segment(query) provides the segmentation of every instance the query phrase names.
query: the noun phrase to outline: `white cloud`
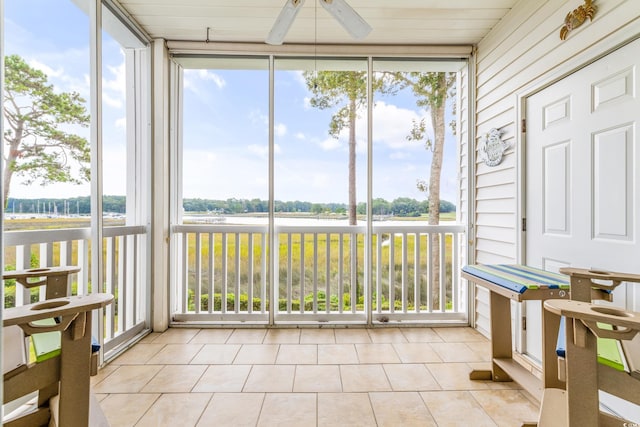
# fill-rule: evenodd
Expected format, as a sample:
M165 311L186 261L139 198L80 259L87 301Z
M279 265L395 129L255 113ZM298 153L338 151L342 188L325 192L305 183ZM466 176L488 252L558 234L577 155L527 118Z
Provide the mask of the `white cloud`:
M215 73L208 70L204 70L200 69L197 74L199 78L205 81L212 81L220 90L226 86L226 81L219 75Z
M269 150L268 145L250 144L252 145L247 146L247 151L251 154L259 157L265 159L268 157ZM281 151L279 144L274 144L274 153L278 155Z
M116 119L115 124L116 127L126 129L126 117L123 117Z
M268 147L269 146L265 145L252 144L247 147L249 153L256 155L260 157L267 157L268 153Z
M286 135L287 131L287 127L286 125L282 123L279 123L274 125L274 133L276 137L282 137Z
M397 151L398 152L391 153L389 157L392 160L403 160L409 158L409 154L410 153Z
M118 109L123 109L125 104L126 92L126 65L124 61L124 56L120 49L121 61L117 66L110 65L106 67L107 72L103 73L102 86L104 103L113 108Z
M408 155L409 152L424 148L422 143L407 140L406 137L411 129L413 122L421 119L425 113L378 101L374 107L373 116L373 145L382 145L397 151L395 156ZM365 106L358 113L358 118L356 122L356 136L357 152L365 154L367 147L367 124ZM350 129L346 128L340 132L338 142L326 140L322 141L320 145L326 150L336 149L340 146L347 146ZM427 134L431 134L430 120L427 120Z
M299 132L295 134L295 138L299 140L306 140L306 137L304 133L300 132Z
M119 109L123 107L123 100L119 98L114 97L105 91L103 91L102 98L103 103L110 107L114 108L115 109Z
M208 70L196 70L188 69L184 70L183 79L184 88L193 91L194 93L201 94L203 89L201 83L204 82L213 82L218 89L223 89L226 85L226 81L219 75Z
M209 150L184 150L183 191L183 197L188 198L198 197L212 199L225 199L231 197L252 199L257 198L266 199L268 195L268 187L267 183L268 173L267 163L262 157L242 155L238 150L218 151L214 154Z
M64 67L59 67L55 70L49 66L35 59L30 59L29 64L31 67L39 70L46 74L48 78L56 77L60 77L64 75Z
M263 113L259 110L254 110L249 112L249 120L253 123L255 124L268 125L268 115L267 115Z
M265 114L258 110L254 110L249 113L249 120L254 124L263 125L265 128L265 133L268 133L269 117ZM274 123L274 135L277 137L284 137L287 133L288 129L286 124L282 123Z
M342 143L340 139L330 137L323 140L319 143L319 145L323 150L328 151L332 151L341 149L345 147L345 144Z

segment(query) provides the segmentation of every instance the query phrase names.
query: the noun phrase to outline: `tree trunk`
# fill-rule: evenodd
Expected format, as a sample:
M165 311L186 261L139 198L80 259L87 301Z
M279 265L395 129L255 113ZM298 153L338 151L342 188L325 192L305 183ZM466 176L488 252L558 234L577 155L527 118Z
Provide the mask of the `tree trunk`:
M355 129L356 125L356 103L355 99L350 99L349 118L349 141L348 180L349 180L348 187L349 208L348 206L349 225L357 225L357 213L356 209L357 205L356 196L356 133Z
M446 73L440 73L438 77L438 84L437 88L443 92L439 105L432 105L430 110L434 134L433 152L429 183L429 225L438 225L440 216L439 212L440 198L440 187L441 175L445 137L445 115L446 93L447 88L446 79ZM432 292L434 309L444 309L445 302L440 300L440 274L441 268L440 239L440 235L432 235L430 242L432 246L433 261L433 267L431 276L433 281L433 288Z
M23 130L22 123L19 123L14 137L10 139L6 161L4 166L3 187L3 206L5 210L7 208L9 192L13 174L14 172L14 165L19 156L19 151L18 149L23 136Z

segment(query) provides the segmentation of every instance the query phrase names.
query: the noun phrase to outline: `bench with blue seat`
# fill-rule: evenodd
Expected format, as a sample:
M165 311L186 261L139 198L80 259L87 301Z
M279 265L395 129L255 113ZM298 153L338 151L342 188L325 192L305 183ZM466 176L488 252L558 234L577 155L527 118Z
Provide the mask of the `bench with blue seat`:
M490 311L491 353L492 365L490 370L473 370L470 374L471 380L516 381L535 398L539 400L542 396L543 386L542 381L513 359L511 316L511 301L521 302L529 300L568 299L570 289L569 278L565 275L554 273L528 266L513 264L482 265L478 264L464 266L461 273L464 278L489 290L490 294Z

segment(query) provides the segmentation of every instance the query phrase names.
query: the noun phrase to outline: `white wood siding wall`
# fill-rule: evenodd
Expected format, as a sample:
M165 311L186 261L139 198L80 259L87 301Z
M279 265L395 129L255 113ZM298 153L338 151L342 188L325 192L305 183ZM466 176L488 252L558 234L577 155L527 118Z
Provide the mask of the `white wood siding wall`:
M565 41L560 40L559 33L568 12L583 4L583 0L521 0L478 46L476 58L476 133L475 156L476 160L475 189L475 223L468 240L474 242L475 263L514 263L520 261L520 225L518 165L519 159L516 153L521 143L521 131L519 103L522 96L556 80L603 54L615 45L640 33L640 0L594 0L597 10L593 22L587 22L571 32ZM503 131L503 140L510 142L511 146L501 164L491 168L478 161L477 144L492 127ZM488 316L486 291L478 289L475 316L478 329L486 333Z

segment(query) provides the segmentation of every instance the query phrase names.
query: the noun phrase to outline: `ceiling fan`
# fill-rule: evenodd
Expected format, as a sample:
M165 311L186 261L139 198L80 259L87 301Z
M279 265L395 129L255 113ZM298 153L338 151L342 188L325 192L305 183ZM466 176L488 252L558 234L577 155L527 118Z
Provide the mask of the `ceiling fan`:
M329 12L345 29L350 35L356 39L361 39L367 36L372 29L370 25L350 6L343 0L317 0L323 8ZM284 38L294 21L305 0L286 0L286 3L278 16L266 40L266 44L277 45L282 44Z

